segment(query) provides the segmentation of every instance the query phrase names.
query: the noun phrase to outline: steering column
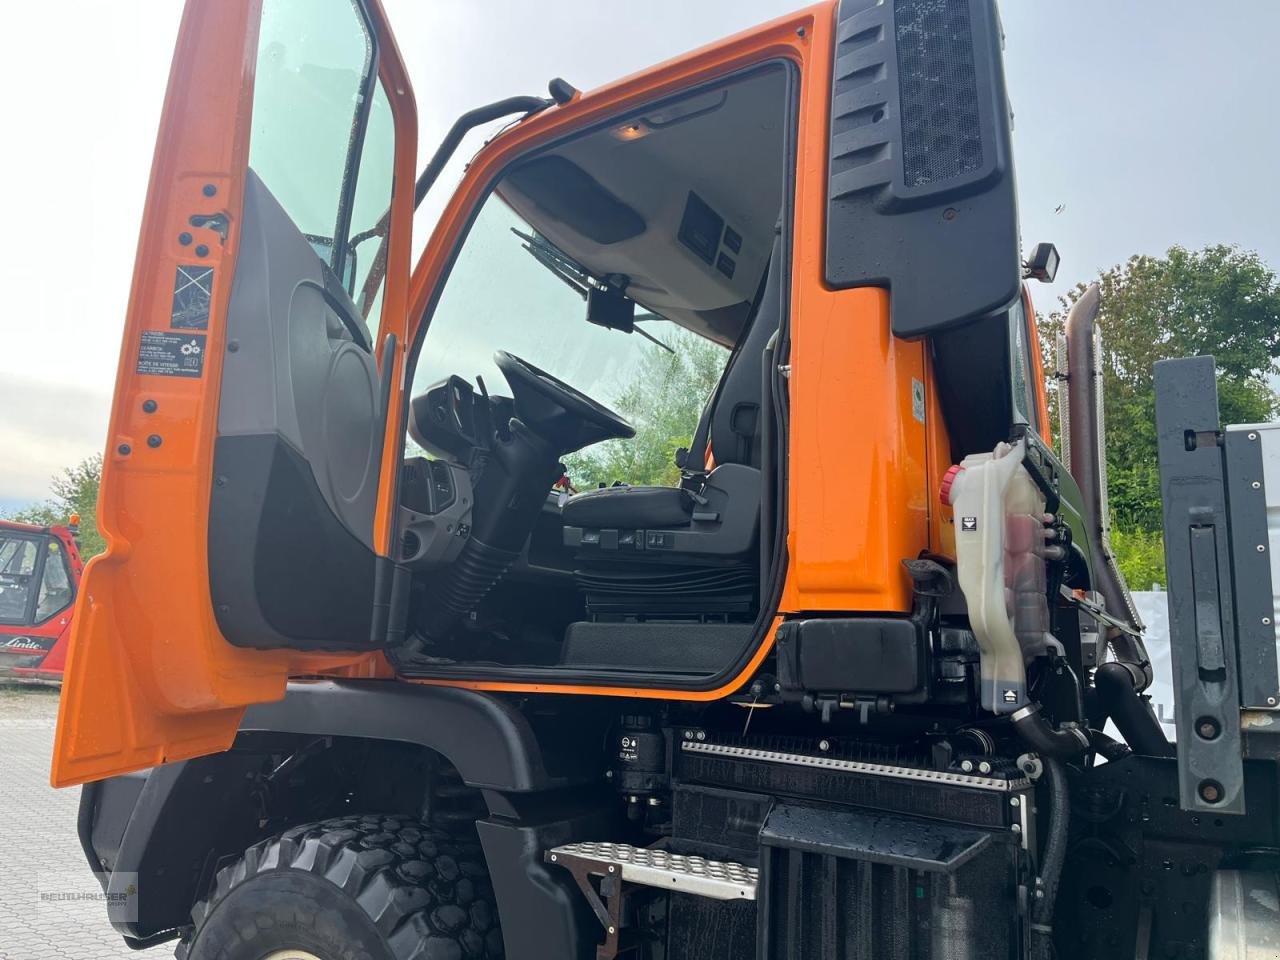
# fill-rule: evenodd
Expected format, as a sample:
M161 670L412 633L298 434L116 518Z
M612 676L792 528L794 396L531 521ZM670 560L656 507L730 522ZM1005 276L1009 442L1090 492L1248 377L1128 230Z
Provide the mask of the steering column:
M494 358L512 390L516 415L504 430L495 431L474 482L473 528L467 542L449 569L430 585L420 630L429 639L443 639L472 610L515 562L534 527L551 486L564 470L559 458L602 439L634 437L634 428L613 411L535 366L502 350Z

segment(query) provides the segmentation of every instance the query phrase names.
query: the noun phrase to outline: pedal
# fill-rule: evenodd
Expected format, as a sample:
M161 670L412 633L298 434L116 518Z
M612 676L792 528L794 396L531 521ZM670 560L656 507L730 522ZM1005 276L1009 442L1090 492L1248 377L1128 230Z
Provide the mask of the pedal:
M756 900L758 881L758 869L734 862L710 860L697 856L683 855L660 849L638 847L622 843L600 842L580 842L553 848L544 855L547 862L565 867L576 875L581 872L600 877L616 876L624 882L721 900Z

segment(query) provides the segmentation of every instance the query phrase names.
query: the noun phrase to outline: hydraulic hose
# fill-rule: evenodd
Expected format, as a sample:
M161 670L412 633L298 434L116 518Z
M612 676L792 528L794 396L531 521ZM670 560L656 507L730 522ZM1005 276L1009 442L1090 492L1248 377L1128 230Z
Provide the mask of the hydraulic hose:
M1065 769L1061 761L1047 754L1043 757L1050 798L1050 812L1046 842L1041 860L1035 900L1032 909L1032 955L1035 960L1051 960L1053 953L1052 925L1057 893L1067 850L1069 819L1069 796Z
M1162 730L1148 700L1139 694L1145 683L1143 669L1137 664L1120 661L1107 661L1095 669L1094 683L1100 704L1134 752L1149 756L1170 756L1174 754L1171 745Z
M1012 714L1011 719L1016 732L1036 752L1046 757L1067 758L1078 755L1091 746L1087 731L1077 726L1055 728L1044 718L1039 703L1031 703Z

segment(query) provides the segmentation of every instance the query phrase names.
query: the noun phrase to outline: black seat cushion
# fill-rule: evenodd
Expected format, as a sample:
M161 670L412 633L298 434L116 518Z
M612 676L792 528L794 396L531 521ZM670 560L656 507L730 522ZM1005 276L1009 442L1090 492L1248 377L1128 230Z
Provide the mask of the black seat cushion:
M563 507L562 520L565 525L593 529L643 529L684 526L691 522L693 502L688 492L678 487L646 486L614 486L584 492L571 497Z

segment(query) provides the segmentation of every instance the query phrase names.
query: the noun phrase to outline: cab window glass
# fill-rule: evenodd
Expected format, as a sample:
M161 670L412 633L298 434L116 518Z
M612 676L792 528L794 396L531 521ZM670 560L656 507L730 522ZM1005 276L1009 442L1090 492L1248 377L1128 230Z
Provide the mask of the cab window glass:
M1041 428L1038 419L1038 412L1033 380L1033 367L1031 361L1029 340L1026 327L1028 317L1021 299L1010 309L1009 316L1011 335L1010 353L1013 389L1013 401L1016 422L1029 425L1038 432Z
M394 119L385 89L379 81L373 93L354 197L348 260L349 277L348 290L366 319L375 323L380 314L385 266L386 247L393 176L394 148Z
M0 535L0 621L20 622L25 621L38 553L38 543L28 537Z
M386 94L374 77L377 67L373 36L360 5L350 0L264 0L255 77L249 164L367 316L379 295L373 288L363 304L358 299L365 281L369 278L379 244L379 223L390 204L394 126Z
M37 622L46 619L66 607L72 601L73 591L64 549L58 541L50 540L46 545L46 555L40 585L35 618Z

